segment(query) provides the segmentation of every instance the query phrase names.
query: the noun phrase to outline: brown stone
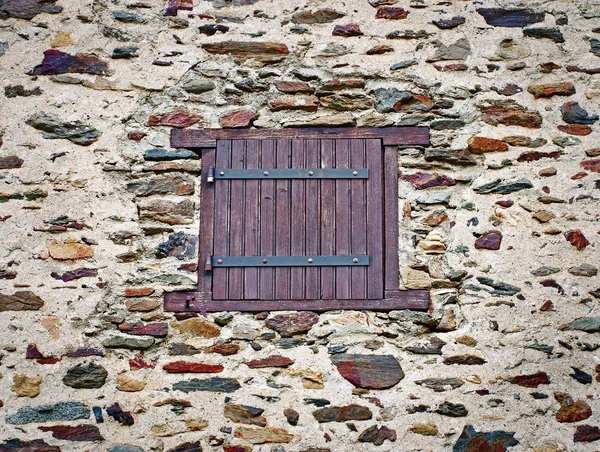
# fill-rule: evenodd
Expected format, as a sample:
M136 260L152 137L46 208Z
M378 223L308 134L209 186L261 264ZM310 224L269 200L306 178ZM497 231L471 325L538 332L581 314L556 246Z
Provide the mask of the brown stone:
M301 377L302 382L304 389L322 389L324 388L322 372L318 369L309 368L305 369L296 369L289 371L289 376L297 376Z
M569 96L574 95L576 91L574 85L568 81L564 83L541 84L531 85L527 88L528 92L534 96L534 98L549 98L555 96Z
M540 160L546 158L555 159L563 155L563 151L557 151L543 152L535 151L525 152L520 155L517 159L518 162L531 162Z
M356 125L356 120L350 113L340 113L338 114L326 115L306 120L285 122L283 127L352 127Z
M335 79L323 81L320 87L321 90L326 91L334 91L346 89L361 89L365 87L365 80L361 79L347 79L343 80Z
M355 404L344 406L334 406L322 408L317 410L312 413L315 418L319 423L338 422L343 422L357 420L367 420L372 418L372 413L369 408Z
M43 381L43 377L29 377L24 374L15 374L13 377L13 385L10 389L19 397L28 397L32 398L37 397L40 393L40 386Z
M37 428L40 430L46 432L52 432L52 437L58 439L72 441L103 441L104 439L100 433L98 427L94 425L80 425L76 426L60 425L55 426L42 426ZM23 448L18 450L24 450Z
M163 199L154 199L143 204L138 205L140 220L145 220L161 222L171 225L184 224L189 224L193 222L195 211L194 202L190 200L186 200L179 202L168 201Z
M229 356L237 354L240 348L239 344L218 342L204 349L204 353L214 353L219 354L223 356Z
M181 321L172 322L171 326L176 329L182 334L186 334L193 337L212 338L220 336L220 328L212 323L211 323L199 318L191 318Z
M143 390L146 385L146 381L135 379L129 372L125 372L120 374L116 376L117 390L125 392L138 392Z
M256 408L251 406L227 403L224 408L224 416L234 422L243 424L254 425L265 427L267 423L266 417L262 416L264 409Z
M452 178L448 176L439 174L417 172L413 174L409 175L401 175L400 179L410 182L413 186L419 190L433 187L448 186L452 186L456 184L456 181Z
M273 82L277 89L282 92L288 94L305 93L309 93L313 91L309 84L305 82L277 80Z
M346 354L337 354L331 356L331 360L341 375L356 387L367 389L385 389L393 387L404 378L404 373L400 365L395 357L391 355L368 355Z
M531 217L541 223L546 223L550 221L555 218L555 215L548 211L542 210L537 212Z
M307 333L319 320L319 316L312 312L297 312L299 313L282 314L278 314L267 319L265 323L268 327L275 330L283 337L290 337L297 334Z
M394 7L384 6L377 9L376 19L382 19L397 20L406 19L409 13L409 12L402 8Z
M224 128L244 128L251 127L254 120L255 120L260 116L257 112L253 110L239 110L232 112L228 113L220 117L219 124Z
M446 357L443 362L447 365L451 365L455 364L462 365L482 365L486 363L486 360L478 356L465 354L466 355L457 355Z
M478 154L483 154L493 152L504 152L508 151L508 146L505 142L501 140L483 137L476 136L468 139L468 148L471 153Z
M382 445L386 439L395 442L397 438L396 431L385 426L380 426L374 425L363 432L358 436L358 441L372 443L377 446Z
M568 125L561 125L557 126L558 130L571 135L581 136L585 136L591 134L592 128L586 125L576 124L570 124Z
M128 310L134 312L146 312L151 311L161 306L163 304L159 300L149 299L135 300L137 299L125 300L125 305Z
M595 441L600 439L600 428L596 426L584 425L578 425L574 434L573 439L574 442L590 442Z
M581 166L587 171L600 173L600 159L596 159L594 160L585 160L580 163Z
M485 123L496 126L500 125L513 126L519 126L527 128L541 128L542 122L542 116L536 111L529 110L522 106L510 101L488 101L489 105L480 107L481 118Z
M195 190L193 179L188 176L178 175L164 176L142 178L131 182L126 185L126 188L137 196L141 197L155 195L174 195L181 196L192 195Z
M476 240L474 245L476 249L480 249L497 250L499 249L502 241L502 233L499 231L488 231Z
M337 19L344 17L346 13L339 12L335 10L328 8L318 10L314 11L302 11L295 13L292 17L292 21L297 24L317 24L328 23L332 22Z
M564 233L565 238L575 247L580 251L584 250L590 243L583 234L580 230L572 230Z
M245 363L248 367L253 368L263 368L274 367L283 368L288 367L295 362L289 358L278 355L272 355L267 358L249 361Z
M154 288L126 288L124 291L124 296L127 297L140 297L150 295L154 292Z
M164 370L169 373L219 373L223 371L224 367L219 364L209 364L197 363L182 361L176 361L163 365Z
M0 170L12 169L16 169L21 168L22 165L24 161L20 158L16 156L9 156L5 157L0 157ZM0 136L0 140L1 142L1 138Z
M72 260L87 259L94 256L94 249L90 246L73 239L68 239L63 242L53 241L48 245L48 250L51 258L58 260Z
M44 301L32 292L28 291L20 291L10 295L0 294L0 312L9 311L22 311L39 310L44 305Z
M534 374L524 375L520 375L507 379L510 383L529 388L537 388L541 383L546 385L551 383L550 379L545 372L538 372Z
M276 427L265 428L237 427L234 433L234 437L246 440L252 444L279 443L290 443L294 438L288 431L282 428L274 428Z
M180 128L186 128L199 122L203 118L200 114L191 112L183 108L178 108L160 115L151 115L148 119L146 125L149 126L160 126L158 125L170 126Z
M409 428L412 432L420 435L427 436L436 436L439 432L437 427L434 422L431 421L426 423L418 423L411 426Z
M255 59L265 64L274 63L283 60L289 53L288 47L284 44L269 42L251 42L229 41L222 41L224 42L202 44L202 48L207 52L213 54L228 54L232 56L237 60L244 61L248 59Z
M315 96L285 96L274 98L269 104L270 109L274 111L297 110L299 111L316 112L319 106L319 99Z
M573 401L570 395L563 393L555 393L555 398L561 405L555 416L558 422L567 423L577 422L591 417L592 411L589 405L585 402L581 400Z
M455 63L453 64L448 64L444 65L434 64L434 68L440 72L461 72L468 71L469 67L468 65L461 63Z
M380 55L382 54L394 52L394 48L390 46L384 45L380 45L378 46L372 47L372 48L366 51L366 55Z
M146 335L161 338L168 336L168 324L164 322L149 324L145 324L141 322L137 322L133 323L123 323L119 324L119 330L122 332L133 335Z
M445 211L441 210L436 210L428 215L428 216L421 221L425 224L432 227L436 227L449 219Z
M319 98L321 106L341 111L346 111L367 110L373 108L373 100L369 97L363 94L353 94L355 93L347 94L344 93L340 94L333 94Z
M348 24L346 25L336 25L332 33L333 36L349 37L362 36L364 33L360 29L359 24Z
M101 76L111 75L113 73L109 68L108 64L93 54L84 54L80 53L73 55L54 49L44 50L44 57L42 63L36 66L26 74L31 75L55 75L69 73L82 73L93 74Z

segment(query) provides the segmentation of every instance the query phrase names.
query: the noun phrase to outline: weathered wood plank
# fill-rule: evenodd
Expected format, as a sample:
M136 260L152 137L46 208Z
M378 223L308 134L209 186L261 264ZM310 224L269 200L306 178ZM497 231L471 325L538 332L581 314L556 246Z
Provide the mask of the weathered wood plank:
M383 152L379 140L372 140L366 140L366 155L367 165L372 176L367 181L367 201L366 205L367 225L368 234L367 239L367 253L370 257L370 264L367 270L368 287L367 288L367 297L371 299L376 299L383 298L384 293L383 242L383 193L382 180Z
M229 238L229 256L241 256L243 251L244 243L244 214L245 216L244 204L245 180L231 180L230 199L228 209L230 213ZM240 268L229 268L228 272L228 298L235 300L243 299L243 270ZM231 152L231 168L243 168L245 165L246 149L246 140L233 140Z
M301 256L305 255L305 235L306 215L305 192L305 181L301 179L292 179L291 184L291 238L290 255L295 256ZM291 281L290 286L290 299L304 299L305 271L303 267L290 268ZM292 168L301 168L306 167L305 162L305 140L292 140Z
M230 209L229 204L230 182L228 181L221 184L215 184L215 210L214 233L214 253L218 255L229 255L229 213ZM215 299L226 299L228 296L228 268L213 268L213 292ZM216 154L216 165L222 168L230 168L231 160L231 141L227 140L221 140L217 143Z
M260 180L260 254L264 256L275 255L275 204L276 200L275 187L275 181L271 180ZM275 270L272 268L259 268L260 282L260 299L267 300L274 300L274 276ZM274 140L263 140L261 143L261 167L266 168L271 168L275 166L275 147L276 145Z
M290 256L291 207L291 183L287 180L277 180L276 184L275 229L275 255L280 256ZM290 268L275 268L275 299L289 299L290 295ZM291 161L291 140L283 139L278 139L276 145L276 168L289 168Z
M321 197L320 242L321 255L333 255L335 250L335 180L320 180ZM335 269L332 267L321 267L321 298L326 299L335 299ZM335 144L334 140L320 140L321 152L321 166L324 168L334 168L334 148Z
M428 290L408 290L395 292L385 299L371 300L278 300L277 302L260 300L246 301L221 301L207 300L206 294L195 292L175 292L165 293L165 312L200 312L194 305L186 309L186 297L194 296L198 300L204 300L206 312L235 311L255 312L268 311L285 311L289 310L322 312L333 310L357 310L384 311L405 309L425 311L429 309L430 298Z
M259 250L259 208L260 204L259 195L259 180L245 180L245 187L244 232L244 241L243 256L255 256L260 255ZM243 268L244 280L244 299L250 300L259 298L258 268ZM246 144L246 161L245 168L259 168L259 154L260 140L248 140Z
M207 168L215 166L215 148L205 148L202 152L202 167L200 187L201 192L200 197L200 223L198 257L199 262L198 267L198 292L212 292L212 280L213 276L212 272L205 271L206 258L213 255L213 242L215 199L215 188L214 183L207 183Z
M316 180L307 180L306 185L306 255L322 255L319 248L321 219L320 216L320 181ZM321 268L305 268L305 295L306 299L318 299L321 293L320 286L320 280ZM306 167L320 167L320 145L319 140L306 140Z
M399 261L398 252L399 224L398 201L398 157L397 148L390 146L386 146L384 152L384 180L385 202L384 211L385 239L385 291L394 291L398 290L399 284Z
M351 254L362 255L367 253L367 227L366 204L366 188L368 180L350 180L350 224L351 228L350 235ZM367 267L354 267L350 269L351 271L351 299L360 299L367 298ZM355 168L365 168L365 140L359 139L350 140L350 167ZM371 173L369 177L378 177L378 174Z
M350 181L346 180L336 180L335 213L336 220L335 237L335 255L350 255ZM350 281L351 275L350 268L346 267L336 267L335 271L336 275L336 299L351 299ZM337 139L335 142L335 162L336 168L348 168L350 160L350 140L346 139Z
M171 146L177 148L191 148L214 147L217 140L228 139L232 140L241 139L292 139L296 138L309 139L327 138L366 139L381 139L384 145L413 146L430 146L429 129L425 127L390 127L386 128L303 128L281 129L172 129L171 134Z

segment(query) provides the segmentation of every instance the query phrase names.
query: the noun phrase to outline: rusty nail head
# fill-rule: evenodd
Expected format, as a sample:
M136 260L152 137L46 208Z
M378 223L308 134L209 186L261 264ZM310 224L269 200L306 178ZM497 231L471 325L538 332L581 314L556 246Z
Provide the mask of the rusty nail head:
M222 262L222 259L218 259L217 263L220 264L222 264L223 260Z

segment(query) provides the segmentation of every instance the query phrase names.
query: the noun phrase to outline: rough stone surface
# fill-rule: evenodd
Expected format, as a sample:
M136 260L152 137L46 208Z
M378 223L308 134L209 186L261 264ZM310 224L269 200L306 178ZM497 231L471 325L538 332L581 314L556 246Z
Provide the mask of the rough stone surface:
M388 355L366 355L338 354L332 356L331 360L342 376L355 386L359 388L372 389L386 389L394 386L404 378L404 373L395 357Z

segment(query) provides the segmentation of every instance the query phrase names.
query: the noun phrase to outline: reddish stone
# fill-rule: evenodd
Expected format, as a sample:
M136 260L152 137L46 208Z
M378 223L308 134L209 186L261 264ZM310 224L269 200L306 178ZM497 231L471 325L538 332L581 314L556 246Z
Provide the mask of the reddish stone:
M452 186L456 184L456 181L452 178L448 176L438 174L426 173L417 172L411 175L401 175L400 178L409 182L415 187L419 190L428 188L432 187L447 186Z
M160 338L168 336L168 324L164 322L155 323L151 324L144 324L141 322L137 322L135 323L121 323L119 326L119 330L122 332L133 335L147 335Z
M367 110L373 107L373 102L371 98L363 94L347 93L340 93L321 97L319 100L321 106L341 111L346 111Z
M229 403L224 406L224 416L234 422L249 425L255 425L265 427L267 423L266 417L262 416L264 410L262 409L246 405L242 405Z
M600 148L592 148L594 149L586 150L586 155L589 157L600 157Z
M357 441L372 443L377 446L383 445L383 444L386 439L394 442L397 438L396 431L385 426L380 426L374 425L367 429L360 434Z
M486 363L486 360L478 356L465 354L466 355L456 355L445 358L443 362L447 365L451 365L455 364L460 365L482 365Z
M180 128L186 128L199 122L203 118L198 114L193 113L183 108L178 108L161 115L151 115L148 119L146 123L147 126L160 126L158 125L170 126Z
M555 159L563 155L562 151L541 152L537 151L532 151L528 152L523 152L517 159L518 162L531 162L540 160L544 158L548 158Z
M475 241L475 248L479 249L498 250L500 247L502 239L502 235L500 231L489 231L485 233Z
M36 344L30 344L27 346L26 353L26 359L39 359L44 358L44 357L38 349Z
M552 311L554 310L554 306L552 302L553 301L548 300L543 303L544 304L540 307L540 311L545 312Z
M31 70L27 75L54 75L68 73L85 73L99 75L103 76L111 74L107 63L102 61L96 56L92 54L81 54L71 55L55 49L49 49L44 52L44 58L42 63Z
M508 151L508 145L501 140L483 137L476 136L468 139L468 147L469 151L475 154L481 154L493 152L504 152Z
M257 112L253 110L238 110L221 116L219 120L219 124L224 128L242 128L251 127L254 120L255 120L260 116Z
M23 441L19 439L10 439L3 443L0 443L0 452L61 452L61 448L58 446L54 446L47 444L43 439L37 439L29 441Z
M78 348L75 350L67 353L66 357L81 357L100 356L104 356L104 354L102 350L92 348L88 348L82 347L84 348Z
M588 176L588 173L584 172L579 172L577 173L570 178L573 180L579 180Z
M514 205L514 201L510 200L500 200L496 202L496 204L502 206L500 207L509 208Z
M387 53L394 52L394 48L386 45L379 45L367 50L366 54L369 55L378 55Z
M312 413L315 418L319 423L338 422L343 422L357 420L367 420L372 418L372 411L367 407L354 404L344 406L332 406L323 408L316 410Z
M283 97L277 97L272 100L269 105L272 111L297 110L299 111L316 112L319 106L319 99L314 96L285 96Z
M568 231L564 233L566 239L574 246L580 251L584 250L590 243L583 234L580 230L571 230L573 231Z
M600 364L597 364L595 368L596 374L596 378L595 378L597 382L600 382Z
M480 107L480 111L482 115L481 119L486 123L495 126L499 125L514 126L519 126L527 128L541 128L542 122L542 116L536 111L529 110L522 106L512 102L506 101L488 101L490 105L486 106Z
M594 160L585 160L580 163L581 166L587 171L600 173L600 159L596 159Z
M286 357L279 355L272 355L266 358L257 360L253 360L245 363L248 367L253 368L260 368L275 367L284 368L288 367L294 363L294 361Z
M168 2L164 12L164 16L177 16L178 10L193 11L193 0L168 0Z
M223 446L223 452L252 452L252 451L251 447L247 446L234 446L228 445L230 446L225 445L227 446Z
M302 11L295 13L292 17L292 21L297 24L305 24L328 23L332 22L337 19L341 18L345 16L345 14L337 11L330 8L326 8L314 11Z
M578 425L573 437L573 442L590 442L595 441L600 439L600 428L596 426L584 425Z
M384 19L397 20L406 19L409 13L410 12L403 9L404 8L392 7L385 6L377 9L376 19Z
M285 44L269 42L251 42L229 41L214 43L202 44L202 48L207 52L213 54L228 54L232 56L237 60L244 61L248 59L255 59L263 63L268 64L278 62L285 58L289 53L289 49Z
M135 422L131 412L123 411L118 402L114 404L106 409L107 414L122 425L127 426L132 426Z
M438 210L433 212L421 221L425 224L429 226L434 227L438 226L443 222L448 220L448 216L445 211L441 210Z
M42 308L44 304L44 300L39 297L32 292L28 291L18 291L11 295L0 293L0 312L11 311L25 311L38 310Z
M359 25L355 24L349 24L345 25L335 25L332 35L335 36L347 37L362 36L364 33L360 30Z
M0 170L12 169L16 169L21 168L22 164L23 164L24 160L16 156L9 156L5 157L0 157ZM0 145L1 143L1 137L0 139Z
M336 354L331 357L332 362L343 377L355 386L359 388L370 389L385 389L393 387L404 378L404 373L400 365L395 357L391 355L368 355L346 354Z
M80 425L76 426L60 425L55 426L50 426L46 427L44 426L38 427L38 429L45 432L49 431L52 432L52 436L57 439L73 441L103 441L104 439L100 433L98 427L94 425ZM2 450L1 445L0 450Z
M465 425L461 434L454 446L453 451L456 452L506 452L510 447L520 444L514 437L515 433L502 431L480 432L476 431L471 425ZM483 392L479 389L478 393ZM483 396L488 394L479 394Z
M590 407L586 402L579 400L574 401L569 394L558 392L560 393L555 393L555 398L561 405L555 416L558 422L567 423L577 422L588 418L592 415L592 411Z
M548 98L552 97L556 95L561 96L570 96L575 94L575 88L573 84L569 82L564 83L545 84L535 85L530 85L527 89L528 92L532 94L536 98Z
M509 378L508 381L513 384L528 388L537 388L541 384L551 384L550 379L545 372L536 372L538 373L527 375L520 375L513 377Z
M348 79L344 80L335 79L322 82L321 86L321 90L328 91L332 90L353 89L360 89L365 87L365 81L362 79Z
M277 80L273 82L277 89L282 92L287 94L304 93L308 93L312 92L312 89L308 83L295 81L287 81Z
M151 288L127 288L124 292L124 296L127 297L138 297L147 296L153 293L155 289Z
M266 326L277 331L282 337L290 337L296 334L300 334L308 332L319 320L319 316L312 312L297 312L299 313L283 314L278 314L266 320Z
M156 367L156 362L146 362L144 359L143 352L140 353L133 358L129 360L129 366L132 371L144 369L152 369Z
M224 367L221 365L217 365L198 363L189 362L183 361L177 361L175 362L168 363L163 366L164 370L169 373L219 373L223 371Z
M144 132L129 132L127 136L129 140L136 141L140 141L148 135Z
M206 353L215 353L219 354L223 356L229 356L237 354L239 351L240 347L238 344L230 343L224 343L218 342L208 347L203 351Z
M561 68L562 67L552 62L548 62L546 63L542 63L539 65L541 74L542 73L552 73L553 71Z
M193 272L197 271L197 267L198 267L197 263L183 263L185 264L181 264L178 268L178 270Z
M563 132L572 135L581 136L585 136L591 134L592 128L586 125L574 124L568 125L560 125L556 127Z
M440 72L463 72L468 70L469 69L468 65L461 63L454 63L445 65L434 64L434 68Z
M53 272L51 275L54 279L58 279L64 281L62 282L67 282L71 281L85 277L90 277L97 276L98 272L97 269L84 268L80 268L75 270L67 272L61 275Z

